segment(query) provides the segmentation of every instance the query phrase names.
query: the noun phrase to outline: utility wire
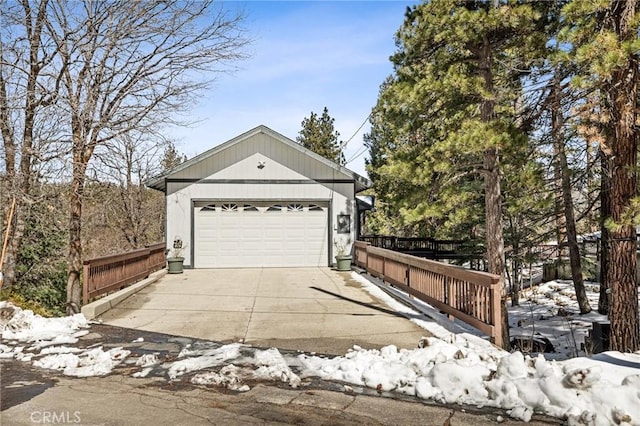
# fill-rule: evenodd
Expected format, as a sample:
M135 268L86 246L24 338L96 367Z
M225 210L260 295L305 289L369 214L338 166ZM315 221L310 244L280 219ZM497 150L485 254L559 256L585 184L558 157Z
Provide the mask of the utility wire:
M353 155L345 162L345 164L349 164L350 163L356 159L361 156L366 152L367 152L367 148L366 145L362 144L364 145Z
M370 118L372 113L369 113L369 114L358 128L350 138L345 142L340 145L340 149L343 150L347 145L357 134L363 127L369 119Z

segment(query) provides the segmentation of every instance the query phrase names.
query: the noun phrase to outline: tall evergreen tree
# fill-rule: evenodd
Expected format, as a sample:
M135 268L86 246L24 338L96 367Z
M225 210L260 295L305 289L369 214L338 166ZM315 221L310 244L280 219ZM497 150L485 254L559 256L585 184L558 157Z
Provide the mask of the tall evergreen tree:
M312 111L310 117L302 119L302 128L296 141L304 147L338 164L342 165L346 162L341 147L342 143L338 140L340 133L334 129L334 123L335 119L330 116L326 106L320 116Z
M414 7L408 11L405 23L397 35L399 51L393 58L397 78L386 95L395 100L384 105L390 113L409 116L405 129L405 146L410 155L429 166L422 177L427 182L439 182L438 197L443 199L443 188L459 194L466 189L476 195L484 191L484 227L489 271L504 277L505 266L502 218L503 214L502 173L501 159L503 152L526 154L527 136L516 124L516 105L521 92L521 78L532 65L531 52L546 41L539 30L542 13L534 9L538 5L511 3L506 4L480 1L437 0ZM508 328L505 323L503 341L508 344ZM482 190L478 191L477 183L482 183ZM421 144L418 156L414 152ZM411 175L419 176L412 170Z
M637 0L615 1L573 0L564 8L566 27L565 36L572 46L572 57L579 69L579 76L574 80L577 85L592 90L599 102L598 109L600 114L594 124L601 133L602 183L603 248L602 267L603 279L611 289L610 307L611 335L611 349L628 352L640 350L640 317L638 306L636 225L640 216L640 201L637 194L638 98L640 39L638 35L640 28L639 6Z

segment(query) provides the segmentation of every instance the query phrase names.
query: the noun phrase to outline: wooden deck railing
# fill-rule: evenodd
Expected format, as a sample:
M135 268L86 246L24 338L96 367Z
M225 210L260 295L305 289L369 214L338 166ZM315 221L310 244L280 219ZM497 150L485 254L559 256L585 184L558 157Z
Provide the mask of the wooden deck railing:
M354 245L354 263L371 274L413 296L448 314L461 320L487 334L495 345L502 346L501 291L501 278L497 275L471 270L372 246L368 242L358 241Z
M438 240L433 238L423 237L401 237L391 236L371 235L369 236L361 236L359 240L370 243L372 246L405 253L431 259L474 259L483 257L483 249L472 241L468 240Z
M163 242L130 252L90 259L83 262L83 304L87 304L93 298L127 286L149 276L149 274L165 267L166 258L165 251L167 245Z

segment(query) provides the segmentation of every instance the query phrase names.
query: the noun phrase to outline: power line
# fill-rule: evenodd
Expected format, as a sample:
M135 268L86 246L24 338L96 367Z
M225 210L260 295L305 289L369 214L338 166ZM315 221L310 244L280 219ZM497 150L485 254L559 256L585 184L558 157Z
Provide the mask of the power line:
M366 145L362 144L364 145L353 155L352 155L350 159L345 162L345 165L348 164L356 159L362 155L366 152L367 152L367 148Z
M357 134L363 127L369 119L370 118L372 113L369 113L369 114L358 128L354 133L347 141L342 144L341 143L340 149L343 150L347 145Z

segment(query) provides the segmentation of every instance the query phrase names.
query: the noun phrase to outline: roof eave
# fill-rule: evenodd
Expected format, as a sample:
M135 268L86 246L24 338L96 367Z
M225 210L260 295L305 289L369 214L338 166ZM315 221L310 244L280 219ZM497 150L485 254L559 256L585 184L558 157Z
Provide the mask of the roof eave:
M167 191L166 190L166 182L165 177L166 179L167 174L164 174L157 176L149 179L144 182L144 184L147 188L154 189L163 192Z

